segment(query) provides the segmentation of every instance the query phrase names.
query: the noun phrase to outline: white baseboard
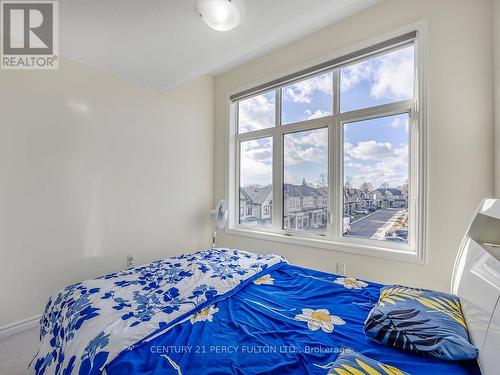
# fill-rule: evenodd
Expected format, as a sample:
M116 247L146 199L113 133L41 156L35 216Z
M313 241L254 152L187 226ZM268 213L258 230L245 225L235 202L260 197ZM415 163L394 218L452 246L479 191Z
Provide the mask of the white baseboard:
M42 316L38 315L33 317L22 320L6 325L0 327L0 339L2 339L22 332L39 326L39 321Z

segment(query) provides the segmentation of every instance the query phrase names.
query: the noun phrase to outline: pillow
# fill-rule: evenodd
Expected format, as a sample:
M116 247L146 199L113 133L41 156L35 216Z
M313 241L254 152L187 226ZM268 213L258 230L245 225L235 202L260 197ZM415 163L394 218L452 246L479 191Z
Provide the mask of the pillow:
M363 355L349 348L342 348L341 353L333 363L327 375L346 375L353 374L362 375L366 374L369 375L373 374L404 375L411 375L394 367L378 362Z
M468 360L477 359L479 350L469 342L467 328L458 297L445 293L421 289L415 289L396 285L383 287L378 302L371 311L364 325L365 334L370 338L389 346L445 360Z

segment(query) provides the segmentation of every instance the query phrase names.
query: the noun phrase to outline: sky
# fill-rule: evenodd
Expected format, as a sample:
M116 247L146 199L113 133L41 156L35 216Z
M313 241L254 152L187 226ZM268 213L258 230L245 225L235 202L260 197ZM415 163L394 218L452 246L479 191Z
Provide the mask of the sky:
M357 187L364 182L369 182L376 188L386 182L393 188L408 182L408 114L403 114L378 119L346 124L344 128L344 175L352 179L352 186ZM345 112L412 98L413 94L414 51L412 46L409 46L342 68L340 72L340 111ZM321 174L327 174L328 129L318 129L311 131L287 134L284 138L284 163L285 183L301 184L304 178L309 184L318 185ZM332 111L332 73L328 72L282 88L282 126L299 121L331 115ZM241 185L269 185L272 180L272 138L266 138L241 143ZM275 125L275 102L274 91L239 102L239 133L271 127Z

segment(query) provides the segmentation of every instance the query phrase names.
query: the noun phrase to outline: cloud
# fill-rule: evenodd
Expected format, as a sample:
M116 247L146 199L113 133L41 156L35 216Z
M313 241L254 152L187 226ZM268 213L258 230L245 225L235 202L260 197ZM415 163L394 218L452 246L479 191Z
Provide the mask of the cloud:
M344 163L344 164L346 167L355 168L362 168L364 165L360 163L350 162L346 162L348 163Z
M346 92L354 86L358 84L363 81L370 80L374 74L374 69L372 60L369 60L349 66L341 69L341 80L340 84L341 92Z
M371 94L377 98L384 98L399 99L408 98L413 96L413 89L414 59L412 46L386 55L384 56L376 72L377 78L374 85L371 90Z
M370 140L355 144L345 143L345 151L344 164L346 169L345 173L351 177L353 186L358 186L365 182L369 182L375 187L379 187L381 183L386 182L392 187L400 186L408 180L408 145L404 144L396 146L388 142L378 142ZM297 133L284 137L284 146L285 182L299 184L304 176L292 172L286 168L298 165L302 168L308 168L314 163L323 163L326 167L327 155L328 134L326 129ZM272 149L270 139L262 139L243 142L240 161L242 186L255 185L265 186L272 183Z
M239 103L239 132L242 133L262 129L275 125L275 101L274 92L264 94L260 95L244 100Z
M412 97L413 83L413 47L407 47L343 68L341 72L341 92L353 89L358 85L366 91L367 86L371 97L378 99L387 98L397 100ZM387 182L392 186L397 186L408 180L408 144L395 145L389 142L378 142L374 140L367 140L353 144L346 142L344 159L346 171L353 179L354 187L367 180L377 188L382 182ZM326 129L285 135L284 140L284 158L285 166L301 165L300 168L309 168L314 163L327 163L328 134ZM242 185L257 184L266 185L272 182L272 149L269 142L254 141L245 143L245 151L241 153L241 161ZM272 92L248 99L240 103L239 119L241 132L252 131L274 125L275 117L275 102L274 93ZM317 93L332 95L332 73L327 73L286 86L283 90L283 98L290 102L304 104L313 103L317 98ZM303 119L312 119L332 115L328 112L320 109L305 108ZM389 125L394 128L408 127L408 120L396 118ZM294 181L302 176L293 176L290 171L284 170L288 181Z
M370 94L373 98L378 99L385 98L393 100L400 100L413 97L414 52L413 46L409 46L347 67L341 70L341 91L345 92L357 85L365 82L370 85Z
M382 183L387 183L392 187L397 187L405 183L408 179L408 165L406 160L393 160L391 161L381 162L371 165L365 165L357 171L351 170L349 174L352 178L352 185L356 187L361 185L364 182L370 182L375 188L379 187Z
M318 130L289 134L284 137L284 162L286 166L307 162L326 163L327 156L328 134L327 129L320 129Z
M292 172L288 170L284 170L284 182L288 184L292 184L299 185L302 183L302 177L297 175L296 173L292 173Z
M401 148L394 148L392 144L388 142L382 143L377 142L373 140L360 142L355 146L350 143L349 142L345 143L345 152L351 157L355 159L362 160L385 160L399 157L403 156L407 157L408 151L408 146L403 144Z
M329 72L324 74L313 77L293 84L284 88L283 91L283 95L285 100L289 100L295 103L310 103L315 92L320 92L328 95L332 95L332 74L333 73Z
M290 183L301 183L303 176L295 175L285 168L300 164L307 166L311 163L320 163L324 165L326 170L327 161L328 131L325 127L325 129L289 134L284 137L284 152L285 180ZM265 186L272 183L272 151L271 140L268 138L243 142L241 147L240 158L241 180L241 186L256 185Z
M372 140L357 143L356 145L349 143L345 143L345 153L349 161L345 163L346 170L345 174L351 176L353 186L358 186L365 182L370 182L373 186L378 187L381 183L386 182L395 187L399 186L408 180L408 144L403 144L397 147L388 142L382 143Z
M260 139L244 142L242 143L240 155L241 180L240 182L241 186L258 185L266 186L272 183L272 148L270 139Z
M389 126L395 129L402 128L404 128L407 134L409 131L409 117L405 117L403 118L399 116L397 117L395 117L389 124Z
M319 109L315 111L311 111L310 109L306 109L305 111L304 109L304 114L307 120L316 119L314 118L319 118L331 115L332 113L329 111L324 111L320 109Z

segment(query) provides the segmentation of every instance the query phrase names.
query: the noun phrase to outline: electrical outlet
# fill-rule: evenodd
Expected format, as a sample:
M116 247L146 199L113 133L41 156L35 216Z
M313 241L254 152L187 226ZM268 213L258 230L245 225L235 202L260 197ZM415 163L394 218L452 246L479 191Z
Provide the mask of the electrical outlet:
M340 275L345 276L346 269L345 264L341 263L336 263L336 274Z
M134 257L132 255L128 255L130 256L127 256L126 261L126 268L130 268L134 266Z

